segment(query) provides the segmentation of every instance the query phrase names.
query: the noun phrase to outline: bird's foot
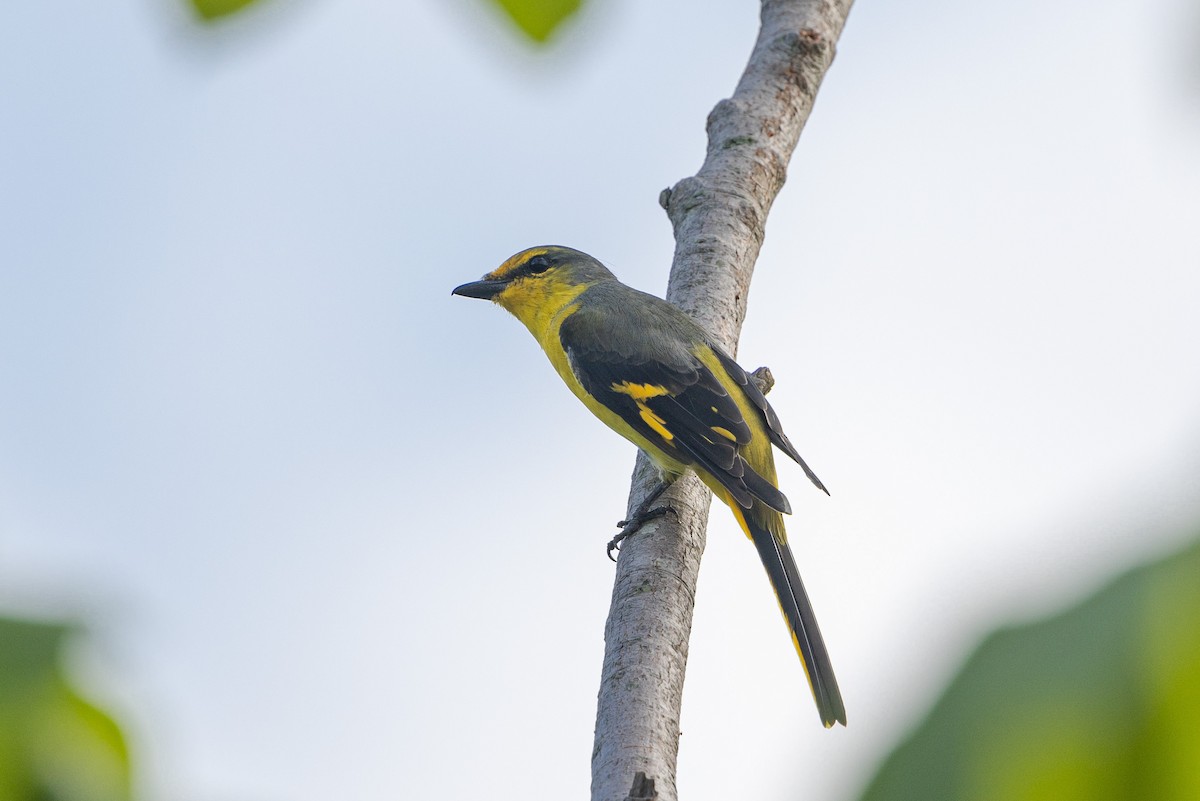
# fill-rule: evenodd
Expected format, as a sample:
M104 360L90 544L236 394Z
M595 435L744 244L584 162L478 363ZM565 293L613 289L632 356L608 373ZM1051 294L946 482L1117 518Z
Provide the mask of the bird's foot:
M678 513L674 507L666 505L651 509L650 507L668 486L664 484L659 487L644 500L629 518L618 522L617 526L623 530L607 544L606 552L611 561L616 561L612 554L614 550L619 550L620 543L633 534L646 522L664 516L669 513L679 518Z

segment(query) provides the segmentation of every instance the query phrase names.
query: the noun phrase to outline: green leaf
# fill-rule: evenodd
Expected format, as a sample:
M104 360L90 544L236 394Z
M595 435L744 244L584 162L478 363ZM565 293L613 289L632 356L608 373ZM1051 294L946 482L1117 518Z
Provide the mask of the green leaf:
M241 10L256 0L191 0L192 4L201 17L208 21L232 14Z
M113 719L81 697L64 681L59 668L61 645L71 629L65 625L0 618L0 799L7 801L127 801L130 797L129 759L123 736Z
M560 25L580 8L583 0L494 0L523 32L537 42L545 42Z
M918 729L889 756L864 794L864 801L951 799L958 801L1191 801L1200 797L1200 546L1199 541L1178 555L1123 575L1080 604L1050 619L995 632L985 639Z

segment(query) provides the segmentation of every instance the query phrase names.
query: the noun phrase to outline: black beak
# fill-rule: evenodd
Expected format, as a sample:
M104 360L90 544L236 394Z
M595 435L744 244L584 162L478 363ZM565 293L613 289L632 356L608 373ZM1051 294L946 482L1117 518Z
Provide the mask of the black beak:
M508 282L501 280L481 280L461 285L452 290L452 295L483 299L491 299L507 287Z

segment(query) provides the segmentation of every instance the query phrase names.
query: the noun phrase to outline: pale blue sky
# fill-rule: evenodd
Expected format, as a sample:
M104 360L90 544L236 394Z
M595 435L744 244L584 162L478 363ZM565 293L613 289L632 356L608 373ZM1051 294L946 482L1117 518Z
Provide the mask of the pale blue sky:
M592 252L636 287L662 292L672 247L658 192L700 166L705 114L733 88L757 29L756 4L595 2L548 52L531 52L479 3L281 2L211 31L197 31L164 0L15 4L0 30L0 602L6 611L80 616L94 632L72 662L78 681L128 725L143 799L170 801L315 801L330 798L520 798L535 784L575 798L586 793L603 630L613 571L602 550L623 510L633 451L579 408L515 320L448 292L527 245L560 242ZM769 225L740 351L746 367L770 364L779 382L772 399L792 439L833 492L827 499L786 466L781 478L797 512L788 524L846 696L850 728L822 731L757 558L726 513L715 509L699 593L682 725L680 788L685 798L850 798L990 626L1065 604L1124 566L1171 548L1200 510L1200 358L1200 113L1189 83L1200 23L1183 1L1018 3L858 3Z

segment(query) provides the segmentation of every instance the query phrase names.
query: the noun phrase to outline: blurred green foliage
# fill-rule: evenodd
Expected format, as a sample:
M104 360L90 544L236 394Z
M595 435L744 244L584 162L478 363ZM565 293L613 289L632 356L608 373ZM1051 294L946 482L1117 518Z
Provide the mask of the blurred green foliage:
M560 24L577 11L582 4L582 0L491 0L504 11L524 34L539 43L547 41ZM214 20L234 13L252 4L256 0L191 0L192 5L203 20Z
M4 801L124 801L130 797L130 775L127 751L121 732L111 718L76 694L63 679L60 669L61 648L70 629L65 625L30 622L0 617L0 798Z
M1178 555L1126 573L1077 606L1046 620L995 632L984 641L917 730L890 755L862 797L866 801L953 799L957 801L1193 801L1200 798L1200 545L1199 541Z
M213 20L234 13L251 4L255 0L191 0L193 6L202 18L206 20Z
M524 33L537 42L546 42L559 25L580 8L583 0L494 0Z

